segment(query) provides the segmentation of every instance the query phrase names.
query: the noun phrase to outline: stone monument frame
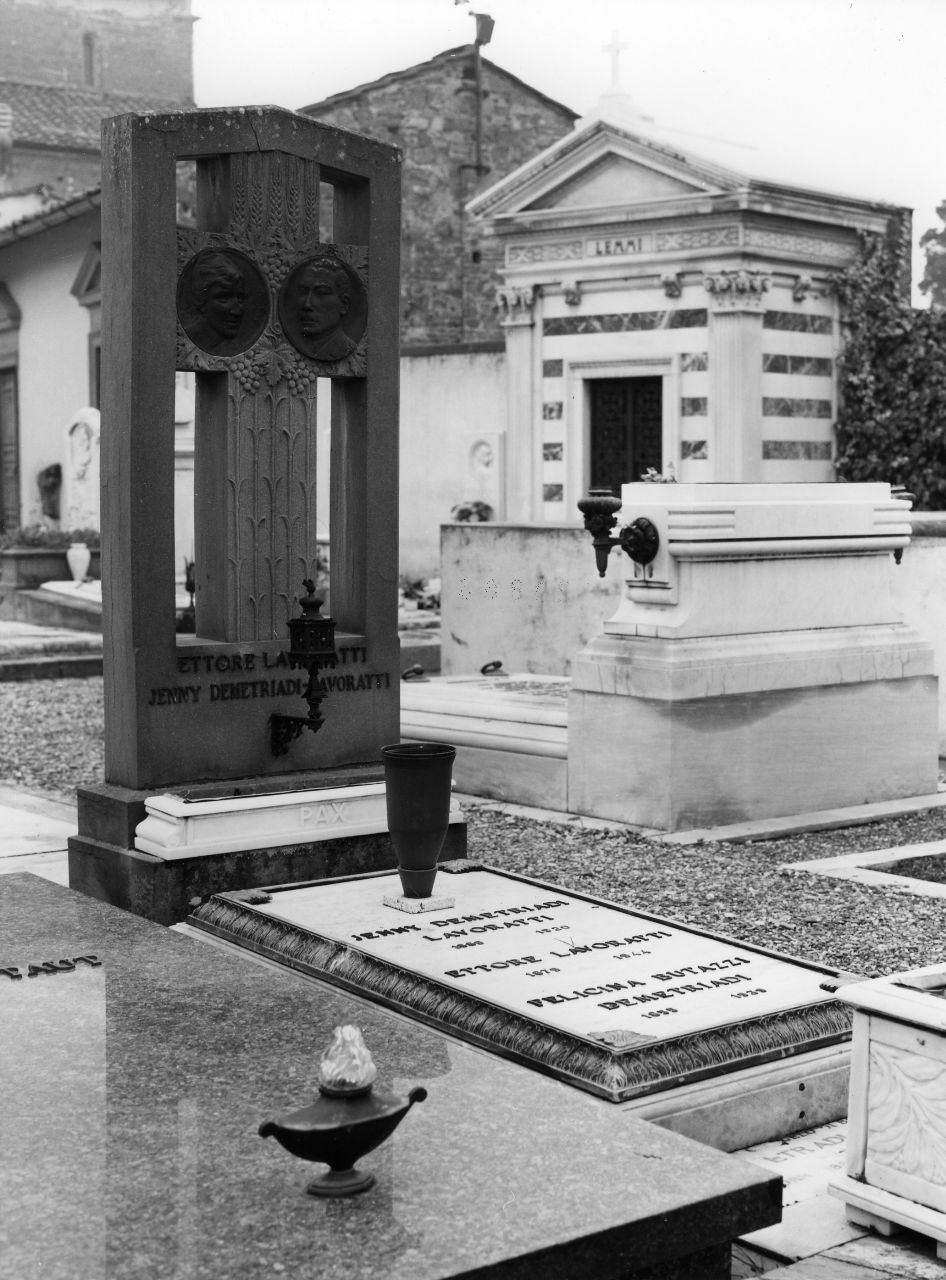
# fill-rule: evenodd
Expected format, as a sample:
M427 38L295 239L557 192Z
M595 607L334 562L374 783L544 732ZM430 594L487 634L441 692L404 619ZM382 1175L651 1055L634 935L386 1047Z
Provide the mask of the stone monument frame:
M398 738L397 529L400 158L398 150L279 109L250 108L116 118L103 125L103 342L108 353L102 387L103 555L102 559L107 785L147 792L188 782L317 770L375 760L378 743ZM266 727L271 712L298 716L306 707L297 691L258 697L263 666L285 665L288 619L309 565L294 565L281 616L250 633L242 622L230 623L220 586L226 552L197 537L198 619L205 592L207 629L187 638L175 633L174 474L174 372L183 366L175 302L182 250L175 212L177 164L197 161L198 225L189 248L225 241L231 212L229 174L236 155L260 166L269 155L288 170L305 173L317 200L319 178L334 187L333 241L370 264L366 324L358 359L317 366L308 376L332 378L332 423L330 521L332 556L331 612L337 624L336 649L356 664L342 682L342 694L326 699L326 725L319 734L303 734L287 759L273 757ZM234 371L213 356L193 362L198 382L197 467L209 478L196 507L199 523L226 516L224 484L211 482L225 461L226 386ZM241 680L254 690L212 700L212 680L242 687ZM360 698L356 715L331 717L345 696Z

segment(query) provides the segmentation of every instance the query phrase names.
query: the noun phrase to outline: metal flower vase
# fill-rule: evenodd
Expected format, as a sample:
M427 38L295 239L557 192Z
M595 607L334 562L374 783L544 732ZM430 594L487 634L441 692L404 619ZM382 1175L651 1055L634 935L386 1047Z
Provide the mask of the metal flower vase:
M395 853L404 897L414 899L430 898L437 873L437 863L449 827L452 767L456 752L455 746L427 742L384 746L381 752L384 767L388 826Z

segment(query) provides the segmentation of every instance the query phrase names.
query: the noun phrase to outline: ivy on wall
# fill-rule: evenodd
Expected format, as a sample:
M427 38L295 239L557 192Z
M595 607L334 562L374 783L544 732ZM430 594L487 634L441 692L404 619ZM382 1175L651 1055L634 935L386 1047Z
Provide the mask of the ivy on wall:
M838 360L837 479L848 481L884 481L903 486L916 497L916 509L946 510L946 311L913 309L909 303L909 222L893 216L886 235L863 234L860 259L834 279L841 306L843 345Z

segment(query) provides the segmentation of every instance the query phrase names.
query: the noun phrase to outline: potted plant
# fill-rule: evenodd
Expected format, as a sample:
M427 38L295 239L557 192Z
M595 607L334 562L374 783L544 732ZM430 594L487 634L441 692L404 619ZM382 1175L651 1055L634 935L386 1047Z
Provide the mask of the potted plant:
M91 553L88 571L93 577L99 576L100 538L99 531L92 529L68 530L37 524L13 529L0 534L0 576L5 586L16 588L39 587L43 582L68 580L71 576L66 552L73 544L84 543Z

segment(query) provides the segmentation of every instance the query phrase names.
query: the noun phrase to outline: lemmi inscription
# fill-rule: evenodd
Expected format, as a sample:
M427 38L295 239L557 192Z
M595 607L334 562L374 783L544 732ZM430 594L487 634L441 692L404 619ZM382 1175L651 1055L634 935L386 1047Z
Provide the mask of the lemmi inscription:
M648 242L650 237L634 236L628 236L610 239L599 239L587 242L591 256L616 256L639 253L650 247Z
M247 256L234 249L206 249L198 253L185 264L179 279L177 295L178 319L187 337L201 350L219 356L236 355L246 350L259 338L266 326L270 310L268 286L259 270Z
M366 316L366 301L364 288L354 271L333 254L324 252L301 263L289 274L278 295L278 316L284 332L296 349L311 359L324 362L335 362L345 359L354 352L364 332Z

